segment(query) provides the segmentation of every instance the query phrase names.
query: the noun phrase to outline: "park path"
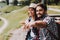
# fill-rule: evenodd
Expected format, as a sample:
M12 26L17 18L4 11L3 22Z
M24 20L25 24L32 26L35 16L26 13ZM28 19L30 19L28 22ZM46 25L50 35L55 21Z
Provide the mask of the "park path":
M0 34L3 33L4 29L8 26L8 22L7 19L4 18L0 16L0 19L4 22L2 26L0 28Z
M9 33L13 35L8 39L11 40L25 40L27 33L28 30L23 30L23 25L21 28L13 30L13 31Z

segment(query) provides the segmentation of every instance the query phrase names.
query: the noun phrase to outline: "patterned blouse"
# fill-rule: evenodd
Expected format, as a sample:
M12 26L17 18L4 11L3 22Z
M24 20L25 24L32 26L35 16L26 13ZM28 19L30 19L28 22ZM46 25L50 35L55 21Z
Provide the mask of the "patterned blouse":
M47 23L47 28L40 28L39 35L39 40L57 40L53 37L54 36L50 34L53 33L57 38L58 36L57 25L56 26L55 19L52 17L48 17L50 16L46 17L42 20ZM48 31L49 29L51 32L51 33Z

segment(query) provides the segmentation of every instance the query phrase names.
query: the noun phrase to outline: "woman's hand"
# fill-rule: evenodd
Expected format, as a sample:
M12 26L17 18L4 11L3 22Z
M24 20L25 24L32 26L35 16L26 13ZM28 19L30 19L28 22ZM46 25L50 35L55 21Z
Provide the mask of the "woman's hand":
M29 24L25 24L24 27L25 30L29 29L27 30L31 29L30 28Z
M29 25L31 27L37 27L36 22L35 20L34 22L30 22Z
M22 21L18 23L21 25L25 25L25 23L26 22Z
M45 28L46 26L46 22L41 21L43 20L40 20L32 22L28 23L31 25L28 26L40 28Z

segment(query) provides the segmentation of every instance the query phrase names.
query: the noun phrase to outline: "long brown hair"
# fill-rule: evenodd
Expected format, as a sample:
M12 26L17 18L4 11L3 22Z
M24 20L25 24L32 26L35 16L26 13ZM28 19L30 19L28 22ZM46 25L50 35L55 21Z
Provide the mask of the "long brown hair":
M34 10L34 14L35 18L34 20L37 20L36 9L37 8L30 7L29 6L29 10L31 8ZM31 16L28 17L31 18ZM28 12L28 14L29 14L29 13Z

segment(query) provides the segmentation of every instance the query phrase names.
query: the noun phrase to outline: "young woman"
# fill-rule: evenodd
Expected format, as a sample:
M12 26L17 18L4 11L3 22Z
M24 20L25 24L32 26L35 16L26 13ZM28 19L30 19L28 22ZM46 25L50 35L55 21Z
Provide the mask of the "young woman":
M36 10L34 5L31 4L28 9L28 13L29 17L26 21L25 24L26 22L25 28L29 29L28 34L27 32L26 39L24 40L37 40L37 38L36 38L38 34L37 32L38 32L37 28L29 26L30 24L31 23L37 20Z
M33 3L31 3L28 9L28 13L29 19L28 17L24 24L24 29L28 29L28 30L25 40L37 40L36 37L37 39L38 31L36 27L29 26L31 23L37 20L36 9L36 7L37 5Z

